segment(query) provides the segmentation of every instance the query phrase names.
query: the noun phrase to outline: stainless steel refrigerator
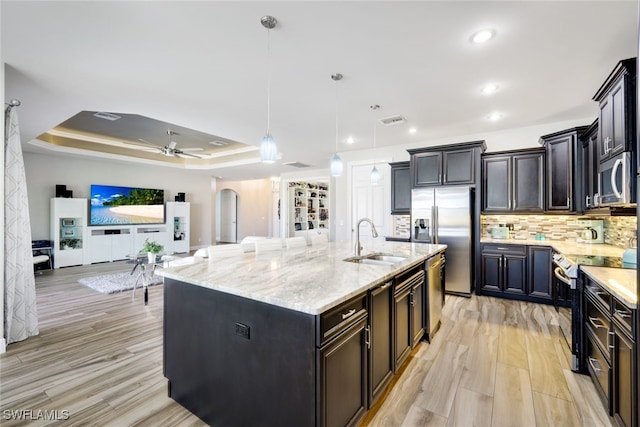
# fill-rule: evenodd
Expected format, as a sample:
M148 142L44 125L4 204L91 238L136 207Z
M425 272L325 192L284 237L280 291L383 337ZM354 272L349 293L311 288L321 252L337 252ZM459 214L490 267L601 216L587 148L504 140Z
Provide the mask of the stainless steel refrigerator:
M467 296L471 295L473 279L473 226L474 192L471 187L451 187L421 188L412 190L411 211L412 242L443 244L448 246L445 252L445 291L448 293Z

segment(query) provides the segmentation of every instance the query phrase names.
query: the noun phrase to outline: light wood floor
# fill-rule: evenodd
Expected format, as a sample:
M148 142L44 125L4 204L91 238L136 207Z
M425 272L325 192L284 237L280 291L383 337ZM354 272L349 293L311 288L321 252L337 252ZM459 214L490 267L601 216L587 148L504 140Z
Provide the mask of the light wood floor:
M8 411L32 410L68 412L70 417L56 425L145 426L199 426L205 424L167 397L166 381L162 374L162 285L150 287L150 305L143 306L141 291L132 302L130 293L103 295L77 283L77 278L109 272L130 271L131 265L121 262L62 269L36 276L40 335L8 346L6 354L0 355L0 425L48 425L43 419L36 422L6 420ZM362 426L605 426L611 425L588 377L572 373L568 368L567 355L558 335L557 316L553 308L484 297L463 298L447 297L442 328L431 344L422 343L413 354L404 372L376 413L363 419Z

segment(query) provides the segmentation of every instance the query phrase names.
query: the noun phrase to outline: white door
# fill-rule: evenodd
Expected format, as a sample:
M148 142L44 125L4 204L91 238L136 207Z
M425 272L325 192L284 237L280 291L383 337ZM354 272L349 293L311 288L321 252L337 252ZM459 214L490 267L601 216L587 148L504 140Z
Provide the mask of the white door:
M220 192L220 217L219 215L220 223L220 242L229 243L237 243L237 195L235 191L229 189L225 189Z
M380 184L372 186L370 178L373 163L353 165L351 169L351 197L352 205L351 209L352 215L351 225L352 233L352 241L355 241L355 228L359 219L366 218L371 219L374 223L380 239L384 239L384 237L391 234L390 177L390 168L387 162L375 164L380 174ZM360 235L361 243L371 239L372 234L369 224L363 223L360 227Z

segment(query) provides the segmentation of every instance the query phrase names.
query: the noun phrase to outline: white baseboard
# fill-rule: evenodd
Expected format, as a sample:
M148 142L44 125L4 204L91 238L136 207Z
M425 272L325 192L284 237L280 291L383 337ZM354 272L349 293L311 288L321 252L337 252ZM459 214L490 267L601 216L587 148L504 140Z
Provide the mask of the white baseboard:
M6 352L6 339L4 338L0 338L0 354L2 354Z

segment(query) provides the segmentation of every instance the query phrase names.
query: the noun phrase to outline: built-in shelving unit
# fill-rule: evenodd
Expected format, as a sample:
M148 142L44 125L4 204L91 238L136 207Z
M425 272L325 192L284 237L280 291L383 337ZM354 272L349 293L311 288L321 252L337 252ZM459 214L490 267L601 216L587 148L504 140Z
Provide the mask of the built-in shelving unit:
M315 232L328 232L329 226L329 189L327 183L295 182L291 182L289 188L289 236L301 236L308 237L308 232L312 230Z
M87 199L81 198L51 198L51 240L53 241L54 261L54 268L78 265L89 263L86 261L87 247Z
M190 218L190 204L187 202L166 202L167 225L172 224L172 234L169 238L169 245L168 252L175 253L188 253L190 249L190 232L189 228Z

